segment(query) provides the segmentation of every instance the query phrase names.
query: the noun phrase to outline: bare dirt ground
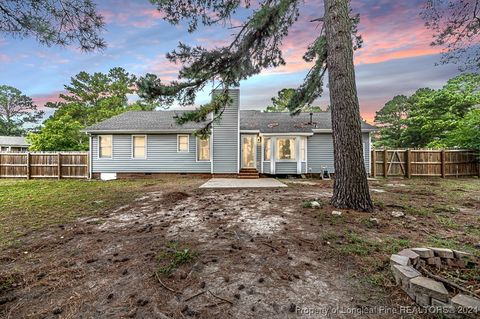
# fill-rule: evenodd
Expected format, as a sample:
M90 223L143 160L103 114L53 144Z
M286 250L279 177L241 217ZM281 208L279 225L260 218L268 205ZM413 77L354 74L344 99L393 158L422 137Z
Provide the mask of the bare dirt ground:
M311 318L402 318L395 314L361 314L359 309L378 306L393 307L412 304L393 285L388 274L388 256L391 251L434 239L427 238L429 233L448 239L454 244L474 248L478 233L479 190L468 191L468 207L455 208L457 225L469 224L470 229L435 229L436 225L446 222L442 212L433 212L428 203L418 204L430 208L421 214L413 214L408 205L426 196L431 198L437 194L417 195L418 185L387 186L385 182L372 182L373 194L378 207L374 214L342 211L342 216L331 216L333 208L326 204L320 209L302 208L302 202L315 199L327 204L332 190L331 182L290 183L286 189L241 189L217 190L196 188L204 181L198 180L188 185L182 184L153 182L145 187L144 195L126 205L104 212L99 216L80 219L75 222L34 232L22 238L21 244L0 251L0 317L11 318L293 318L309 317L304 311L313 311ZM390 214L392 209L404 211L409 218L394 219ZM380 225L371 225L370 217L379 217ZM326 311L338 309L357 313L335 313ZM450 205L457 205L458 198L444 201ZM443 220L429 214L438 214Z

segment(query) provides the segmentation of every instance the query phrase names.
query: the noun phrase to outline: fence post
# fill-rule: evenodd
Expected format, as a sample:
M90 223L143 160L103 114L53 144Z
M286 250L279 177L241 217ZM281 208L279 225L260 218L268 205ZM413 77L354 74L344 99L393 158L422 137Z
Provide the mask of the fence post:
M406 152L406 176L407 178L411 178L411 151L409 148Z
M446 160L445 151L446 150L442 149L441 154L441 177L444 178L445 178L446 168Z
M30 159L30 154L28 151L26 154L26 177L28 181L30 178L31 173L30 172L30 166L31 168Z
M57 172L58 170L57 175L58 175L57 178L60 179L61 179L61 154L60 152L56 155L58 155L57 162L58 165Z
M384 152L384 157L383 166L384 178L387 178L388 170L388 151L385 147Z
M372 172L370 173L372 173L372 177L375 178L376 178L377 173L376 170L376 150L372 150L371 163Z

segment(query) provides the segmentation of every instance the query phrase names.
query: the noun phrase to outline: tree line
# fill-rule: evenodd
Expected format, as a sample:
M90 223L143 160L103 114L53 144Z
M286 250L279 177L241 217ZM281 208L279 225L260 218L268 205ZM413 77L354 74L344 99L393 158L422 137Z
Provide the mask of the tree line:
M116 67L106 73L98 72L91 74L83 71L72 77L70 83L64 86L64 93L59 94L59 102L47 102L44 106L55 110L52 116L48 118L39 125L45 114L43 110L39 110L31 98L23 94L18 89L7 86L0 86L0 135L22 135L27 134L27 139L31 144L30 149L34 151L75 151L88 150L89 145L87 135L80 130L84 128L124 112L134 110L153 110L157 105L135 96L137 78L122 68ZM129 102L129 97L137 99Z
M397 148L465 148L480 149L480 73L466 73L452 78L441 88L436 90L429 88L419 88L412 96L398 95L386 103L383 108L376 112L375 123L379 126L380 131L374 142L376 147Z

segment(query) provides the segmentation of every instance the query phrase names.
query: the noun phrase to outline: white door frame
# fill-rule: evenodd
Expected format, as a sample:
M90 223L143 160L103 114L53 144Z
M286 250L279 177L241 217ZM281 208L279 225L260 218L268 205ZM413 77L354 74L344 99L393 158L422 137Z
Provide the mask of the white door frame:
M241 168L257 168L257 143L257 136L253 134L242 134L241 139ZM252 148L254 158L253 165L252 167L246 167L244 163L243 157L244 151L244 138L247 138L245 137L249 137L253 138L253 150Z

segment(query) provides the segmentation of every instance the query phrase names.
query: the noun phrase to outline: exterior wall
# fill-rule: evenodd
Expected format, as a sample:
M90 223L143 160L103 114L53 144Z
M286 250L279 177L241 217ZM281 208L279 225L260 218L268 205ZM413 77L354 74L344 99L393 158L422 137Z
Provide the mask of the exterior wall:
M307 162L308 173L322 173L322 167L326 167L330 173L334 173L334 163L333 142L332 133L317 133L308 138L307 147L307 156L308 164ZM370 148L371 150L369 133L362 133L362 139L364 154L365 166L367 173L370 172Z
M212 131L213 147L213 173L238 173L239 165L239 156L238 156L240 147L239 142L239 89L232 89L229 93L233 100L232 104L226 107L221 119L218 123L214 123Z
M211 173L211 161L205 161L198 162L196 159L197 154L196 149L196 138L190 133L189 146L189 152L177 152L177 134L165 134L159 135L149 134L147 137L146 159L132 159L132 135L112 135L112 159L98 158L98 136L92 135L92 172L117 173L115 172L132 173Z
M296 161L286 162L278 162L278 160L275 164L275 174L297 174L297 163Z

